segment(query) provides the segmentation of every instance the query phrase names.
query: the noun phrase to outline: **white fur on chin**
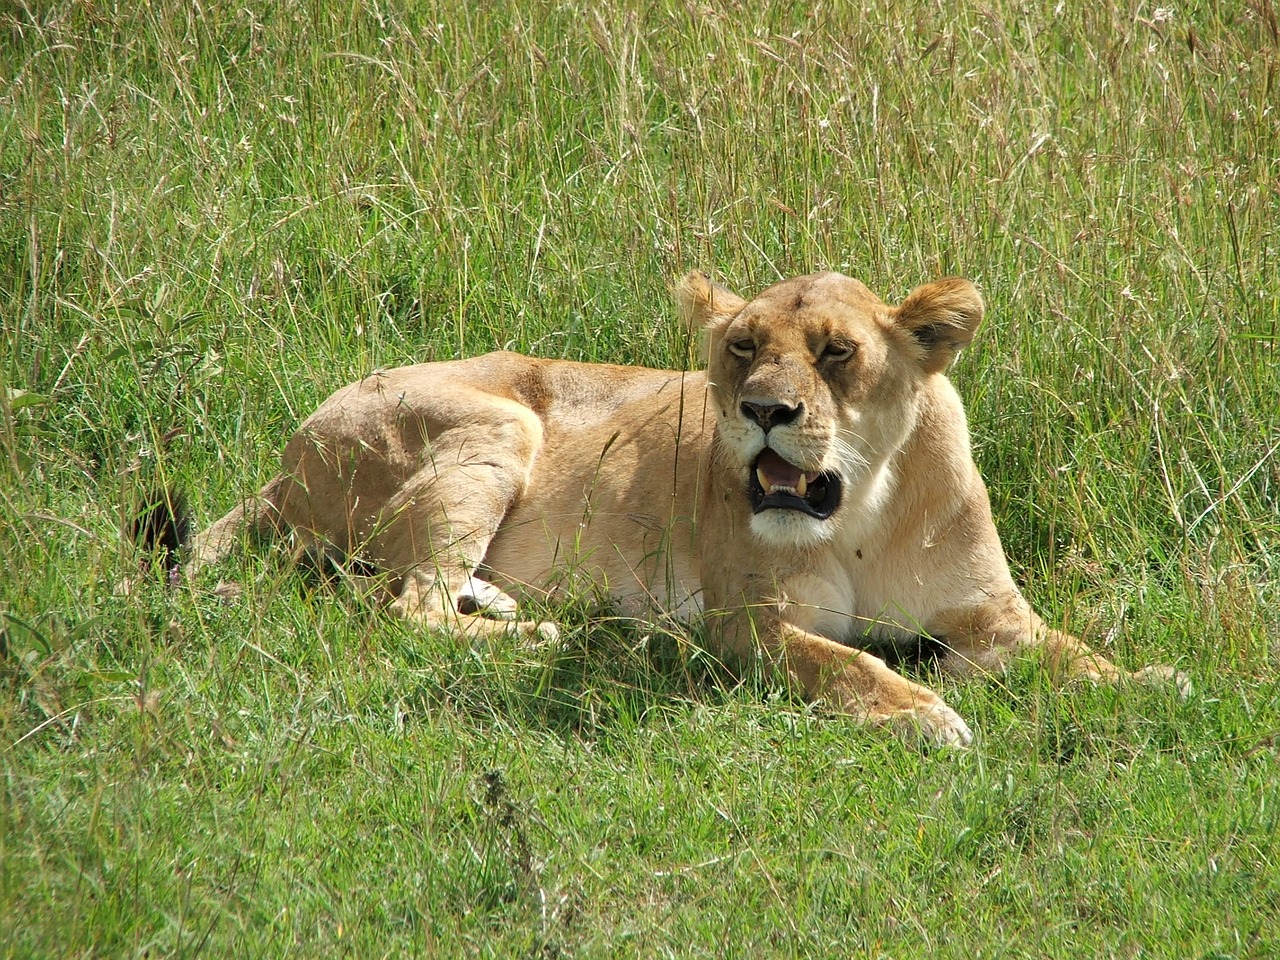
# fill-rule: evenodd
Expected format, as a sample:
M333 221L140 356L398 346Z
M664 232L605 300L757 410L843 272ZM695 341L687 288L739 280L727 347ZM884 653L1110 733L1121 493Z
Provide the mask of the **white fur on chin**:
M811 548L831 541L835 534L835 524L830 520L822 520L795 510L771 509L752 515L749 527L755 536L772 546L786 548Z

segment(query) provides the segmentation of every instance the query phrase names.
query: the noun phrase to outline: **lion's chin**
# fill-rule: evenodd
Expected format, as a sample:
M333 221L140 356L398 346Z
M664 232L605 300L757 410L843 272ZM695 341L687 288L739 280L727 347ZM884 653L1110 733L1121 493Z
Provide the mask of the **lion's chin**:
M795 510L772 509L753 514L750 520L750 528L753 535L771 546L781 548L811 548L831 541L835 534L835 524L828 520L821 520Z

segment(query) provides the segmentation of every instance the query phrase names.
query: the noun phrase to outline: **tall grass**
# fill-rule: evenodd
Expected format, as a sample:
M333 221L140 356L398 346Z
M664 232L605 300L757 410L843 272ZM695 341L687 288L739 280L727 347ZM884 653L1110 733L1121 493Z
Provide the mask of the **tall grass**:
M435 3L55 3L0 7L0 948L6 956L460 955L1271 957L1280 947L1277 792L1280 487L1280 32L1272 0L1213 4L817 4ZM284 437L331 389L378 367L510 347L543 356L673 366L697 362L667 303L671 277L697 266L748 296L780 277L827 267L854 274L891 301L933 276L963 273L982 286L990 318L955 370L1010 561L1038 607L1128 665L1174 661L1194 675L1195 695L1048 687L1034 667L985 683L928 677L981 735L969 755L923 755L750 683L736 685L688 644L569 608L560 651L474 650L389 620L343 590L314 589L270 552L229 563L246 595L226 605L205 584L112 596L136 560L116 532L144 487L178 482L208 521L272 474Z

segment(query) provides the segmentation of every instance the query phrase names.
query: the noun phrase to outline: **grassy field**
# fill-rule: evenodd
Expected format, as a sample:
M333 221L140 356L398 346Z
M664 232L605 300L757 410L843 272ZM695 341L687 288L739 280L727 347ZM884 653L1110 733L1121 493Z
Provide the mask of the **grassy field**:
M1274 958L1280 948L1280 33L1274 0L1191 4L643 3L385 3L49 2L0 4L0 954L5 957L1085 957ZM344 590L314 589L275 552L233 558L220 573L247 585L239 602L221 603L212 584L112 595L136 561L117 531L142 489L181 483L205 523L271 475L284 437L332 389L375 368L509 347L543 356L680 366L693 360L668 300L672 277L697 266L747 295L784 276L832 267L857 276L890 301L939 274L970 276L989 301L986 327L954 370L1013 570L1038 608L1126 665L1173 662L1192 674L1195 694L1050 686L1035 663L1001 679L963 683L926 675L979 735L972 751L929 753L813 711L755 680L738 685L688 643L566 608L566 642L558 650L476 649L395 622Z

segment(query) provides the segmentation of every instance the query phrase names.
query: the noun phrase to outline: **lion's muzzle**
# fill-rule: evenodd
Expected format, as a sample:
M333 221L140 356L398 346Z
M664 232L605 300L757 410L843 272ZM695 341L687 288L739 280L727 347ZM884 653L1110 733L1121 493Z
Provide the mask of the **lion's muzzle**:
M807 472L788 462L770 448L765 448L754 463L749 483L748 493L754 514L771 509L796 510L818 519L828 519L839 506L842 493L842 479L834 472Z

